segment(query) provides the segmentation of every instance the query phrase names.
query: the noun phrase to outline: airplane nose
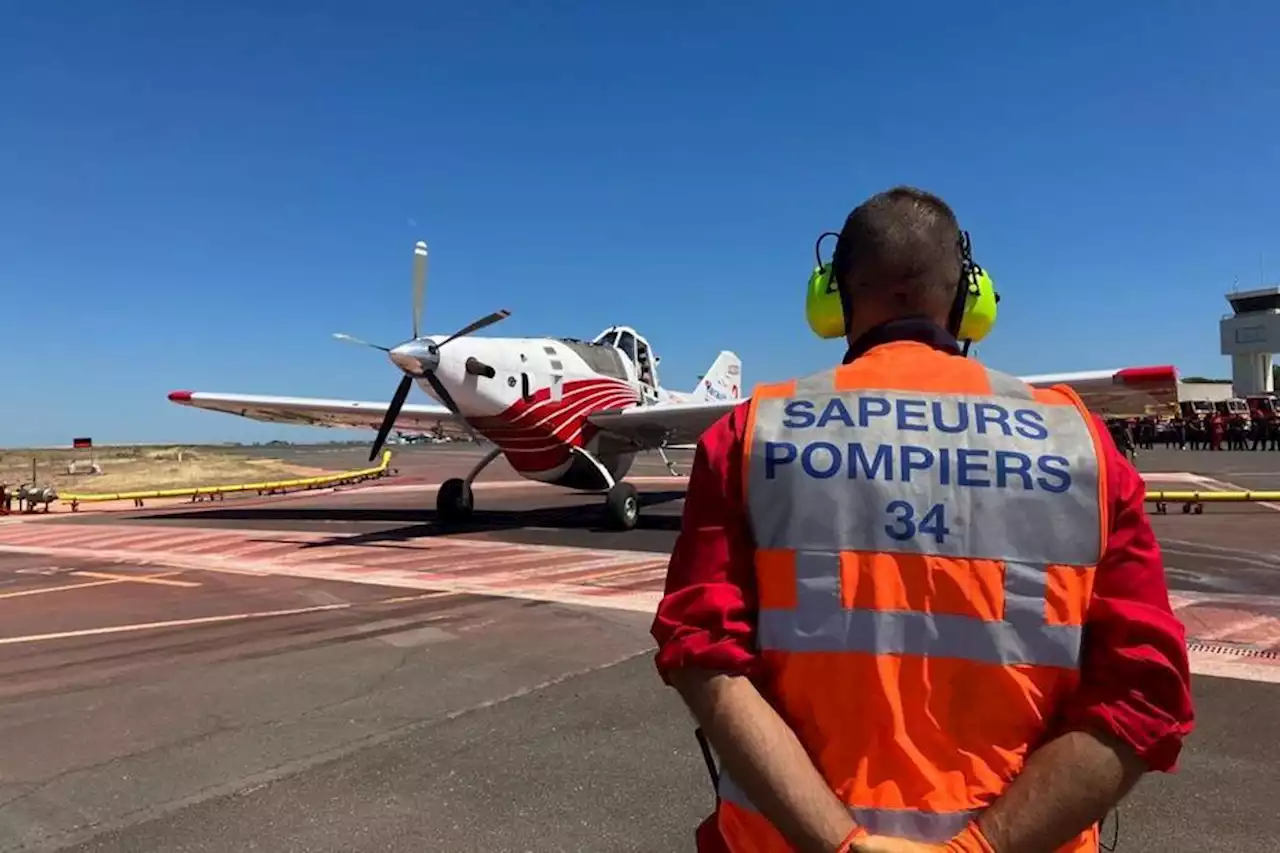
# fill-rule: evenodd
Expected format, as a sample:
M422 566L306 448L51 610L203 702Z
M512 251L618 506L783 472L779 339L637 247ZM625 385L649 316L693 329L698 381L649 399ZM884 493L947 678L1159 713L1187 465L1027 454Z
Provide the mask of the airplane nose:
M422 376L435 370L439 364L439 353L436 344L430 340L416 339L400 344L389 351L389 359L405 373L414 376Z

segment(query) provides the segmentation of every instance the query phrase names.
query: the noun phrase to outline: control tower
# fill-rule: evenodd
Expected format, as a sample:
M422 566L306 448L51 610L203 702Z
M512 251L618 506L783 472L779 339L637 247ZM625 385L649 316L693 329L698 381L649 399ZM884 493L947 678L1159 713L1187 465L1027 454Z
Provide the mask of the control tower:
M1225 294L1235 315L1223 318L1220 324L1221 353L1232 357L1232 379L1234 396L1273 392L1272 366L1274 353L1280 352L1280 285L1265 288Z

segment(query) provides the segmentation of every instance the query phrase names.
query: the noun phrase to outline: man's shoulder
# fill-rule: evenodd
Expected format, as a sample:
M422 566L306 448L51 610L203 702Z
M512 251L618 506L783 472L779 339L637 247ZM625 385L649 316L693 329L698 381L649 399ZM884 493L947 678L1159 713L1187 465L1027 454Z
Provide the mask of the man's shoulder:
M723 414L702 433L697 444L699 451L712 459L716 459L734 451L745 438L750 417L751 398L746 398Z

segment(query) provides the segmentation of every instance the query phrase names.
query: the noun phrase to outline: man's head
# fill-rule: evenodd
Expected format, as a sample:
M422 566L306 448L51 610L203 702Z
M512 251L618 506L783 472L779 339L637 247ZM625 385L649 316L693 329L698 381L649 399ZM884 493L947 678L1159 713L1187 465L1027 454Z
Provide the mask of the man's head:
M847 336L851 344L867 330L888 320L920 315L946 328L962 274L961 234L955 214L941 198L911 187L899 187L875 195L851 211L839 236L833 259L833 272L838 284L845 316Z

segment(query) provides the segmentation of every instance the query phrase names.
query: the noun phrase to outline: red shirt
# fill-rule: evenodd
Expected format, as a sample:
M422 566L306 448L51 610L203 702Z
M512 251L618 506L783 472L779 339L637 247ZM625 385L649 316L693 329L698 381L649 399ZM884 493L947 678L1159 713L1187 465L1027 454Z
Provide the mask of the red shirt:
M1151 770L1173 771L1184 737L1192 730L1194 720L1184 628L1171 609L1159 547L1144 510L1145 482L1118 450L1101 420L1097 419L1108 483L1110 538L1096 571L1091 604L1086 615L1078 691L1060 718L1064 729L1102 730L1131 745ZM672 668L696 668L752 675L758 660L754 640L756 610L753 544L742 496L741 465L748 404L742 404L711 427L699 441L687 491L682 528L670 560L665 589L651 631L659 647L655 662L664 679Z

